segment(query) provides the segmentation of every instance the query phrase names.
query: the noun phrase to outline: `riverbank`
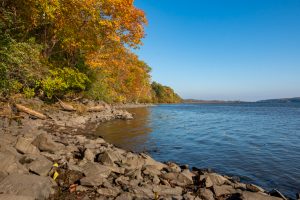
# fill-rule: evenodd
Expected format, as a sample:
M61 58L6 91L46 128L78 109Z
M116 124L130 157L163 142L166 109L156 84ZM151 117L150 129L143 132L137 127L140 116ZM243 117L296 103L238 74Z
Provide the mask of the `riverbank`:
M2 108L0 147L1 162L0 167L0 199L120 199L198 199L211 200L218 199L273 200L286 199L276 191L270 194L278 196L270 196L268 192L255 185L240 183L237 179L208 171L195 168L190 170L188 166L179 166L174 163L160 163L143 153L137 154L126 151L106 142L101 138L87 138L85 134L94 127L101 122L116 119L133 119L127 111L120 110L100 102L80 102L73 105L76 112L64 111L59 104L49 106L36 99L28 101L21 100L16 102L47 115L47 120L36 119L24 113L19 113L9 110L8 102L3 103ZM100 108L101 105L104 109L92 112L86 112L90 108Z

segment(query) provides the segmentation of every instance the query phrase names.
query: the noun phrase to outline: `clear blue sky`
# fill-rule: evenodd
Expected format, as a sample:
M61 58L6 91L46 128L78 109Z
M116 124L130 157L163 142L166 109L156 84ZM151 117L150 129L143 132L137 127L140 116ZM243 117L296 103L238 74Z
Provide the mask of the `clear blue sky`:
M211 99L236 100L252 100L300 96L300 0L136 0L135 5L145 11L149 22L146 31L147 35L144 41L144 45L137 52L141 59L147 62L153 68L152 79L161 83L172 87L184 98Z

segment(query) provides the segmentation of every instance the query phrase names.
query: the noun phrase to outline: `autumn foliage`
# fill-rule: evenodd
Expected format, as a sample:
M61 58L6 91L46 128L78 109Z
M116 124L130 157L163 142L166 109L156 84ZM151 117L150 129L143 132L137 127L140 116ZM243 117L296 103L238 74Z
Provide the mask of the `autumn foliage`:
M134 6L134 0L86 0L82 1L74 0L0 0L0 79L0 94L5 95L20 92L30 96L38 95L44 98L51 99L55 96L63 96L69 93L81 94L91 98L113 102L174 102L170 99L159 100L151 85L150 68L146 63L140 60L131 50L140 47L145 34L144 27L147 23L145 13Z

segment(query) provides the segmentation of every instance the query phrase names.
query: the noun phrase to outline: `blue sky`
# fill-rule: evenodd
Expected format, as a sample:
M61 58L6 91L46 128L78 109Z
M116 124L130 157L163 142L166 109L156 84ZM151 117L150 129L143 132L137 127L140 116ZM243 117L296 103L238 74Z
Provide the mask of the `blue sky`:
M136 0L135 5L145 11L149 22L146 31L147 35L144 40L144 44L137 52L141 59L147 62L153 68L152 79L166 85L170 86L184 98L238 100L256 100L263 99L300 96L300 0Z

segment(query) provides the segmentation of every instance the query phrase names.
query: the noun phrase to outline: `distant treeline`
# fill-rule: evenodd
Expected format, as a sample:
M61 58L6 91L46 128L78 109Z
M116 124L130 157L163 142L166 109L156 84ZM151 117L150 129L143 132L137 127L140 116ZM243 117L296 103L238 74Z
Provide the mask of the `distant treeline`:
M180 98L172 89L151 81L150 73L151 69L146 63L142 61L131 50L142 46L142 39L145 35L144 28L147 22L144 12L133 5L133 0L118 1L114 0L92 0L84 1L62 0L1 0L0 9L0 96L8 96L19 93L29 98L36 96L50 100L67 96L83 96L97 100L103 100L107 102L149 102L170 103L179 102Z

